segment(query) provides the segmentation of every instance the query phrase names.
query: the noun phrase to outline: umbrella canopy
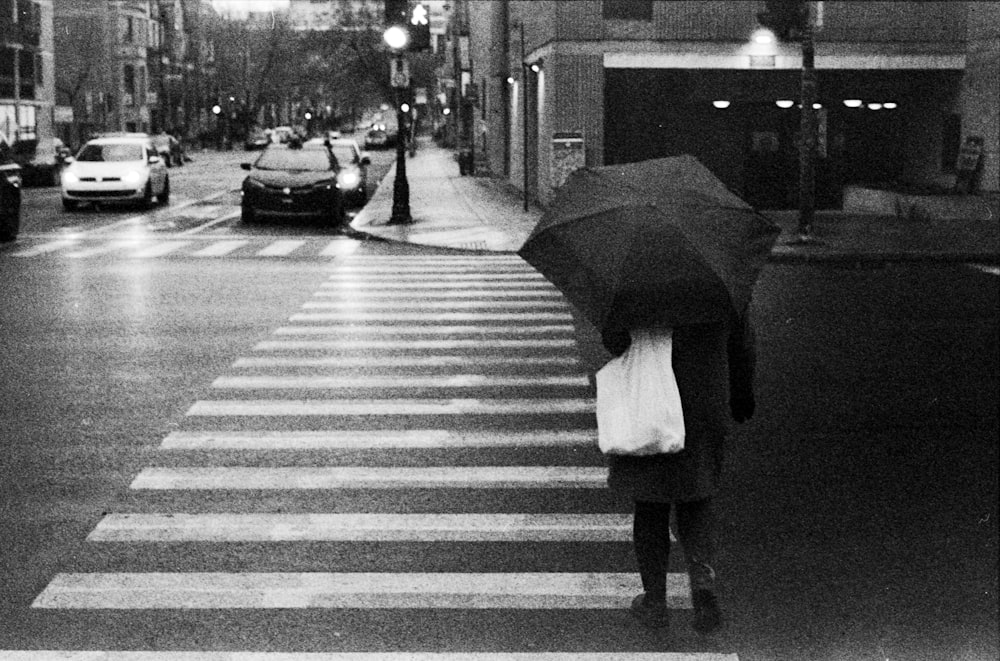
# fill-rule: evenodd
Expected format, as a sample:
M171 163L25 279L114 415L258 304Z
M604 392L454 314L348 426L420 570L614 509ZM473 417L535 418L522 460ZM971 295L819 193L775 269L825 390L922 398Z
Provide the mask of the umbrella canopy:
M609 326L634 327L701 323L725 320L734 313L741 314L749 303L752 288L780 230L733 193L693 156L685 156L577 170L557 192L555 199L518 253L554 284L599 328Z

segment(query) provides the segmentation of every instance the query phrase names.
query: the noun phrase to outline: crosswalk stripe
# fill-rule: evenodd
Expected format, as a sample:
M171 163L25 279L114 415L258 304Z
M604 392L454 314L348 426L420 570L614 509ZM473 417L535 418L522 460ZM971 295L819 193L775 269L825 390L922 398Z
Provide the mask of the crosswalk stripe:
M503 282L479 278L474 280L450 280L446 282L436 281L432 282L394 281L382 279L375 281L362 281L353 279L329 280L320 284L321 291L335 289L339 292L345 292L357 291L366 294L370 291L387 291L415 290L432 292L438 290L497 289L516 292L535 290L557 291L552 284L544 280L520 280L516 282Z
M129 240L111 241L100 245L64 253L62 256L75 259L86 258L98 255L110 253L129 248L135 248L141 245L141 240Z
M472 265L418 265L396 264L381 266L358 266L351 264L332 271L335 275L354 275L381 276L388 275L427 276L454 277L460 275L526 276L540 277L537 271L525 265L476 264Z
M585 376L497 376L470 374L454 374L435 376L415 376L399 375L377 376L223 376L214 380L210 387L217 389L339 389L362 388L395 389L402 388L466 388L566 386L589 387L589 379Z
M471 334L480 337L488 334L505 335L573 335L574 327L570 324L499 326L482 326L478 325L450 326L427 325L401 326L390 325L380 326L343 324L341 325L313 325L280 327L273 332L274 335L321 335L362 334L366 336L379 335L466 335Z
M269 356L246 357L237 359L232 366L239 368L286 367L311 367L315 368L332 367L343 369L360 367L383 368L428 368L458 366L467 367L475 366L512 368L517 367L578 367L580 363L579 357L574 355L536 356L431 355L427 356L412 355L384 356L366 354L354 356L329 356L307 357ZM327 344L320 347L297 347L300 348L326 348ZM269 350L275 347L261 347L260 350ZM283 343L275 343L281 348L289 347L282 347Z
M56 251L77 245L79 241L68 239L48 242L13 252L11 256L20 257L31 257Z
M535 272L484 272L480 269L472 272L464 273L442 274L449 281L495 281L512 283L535 282L550 284L540 275ZM376 281L384 283L391 282L412 282L413 274L402 273L397 271L383 273L344 269L334 273L327 278L327 282L355 282L364 283Z
M560 300L501 300L497 301L485 300L441 300L431 301L423 299L407 299L373 301L352 299L343 301L307 301L302 305L302 309L323 310L393 310L417 308L422 309L431 308L437 310L490 309L501 310L514 310L548 308L567 309L569 305Z
M131 257L138 258L146 258L163 256L180 249L191 244L189 241L165 241L132 253Z
M59 573L31 605L35 608L84 609L271 609L283 608L430 609L626 609L637 592L637 575L633 573L361 573L287 572L257 573L186 572L180 573ZM667 606L674 609L691 609L688 575L673 573L667 575Z
M257 256L285 256L290 254L307 243L301 240L278 240L256 253Z
M568 653L552 652L505 653L501 652L462 652L456 653L416 652L342 652L338 653L218 651L177 652L171 651L86 651L25 650L21 651L0 651L0 661L739 661L738 655L732 654L670 652L643 652L597 653L575 652Z
M559 339L502 339L475 338L471 339L411 340L388 340L368 339L350 340L346 339L332 340L274 340L261 341L253 347L254 351L337 350L447 350L476 348L481 349L543 349L572 348L576 346L575 340L571 338Z
M394 312L387 313L368 312L314 312L310 313L296 313L289 317L290 321L351 321L360 322L383 321L420 321L433 322L456 321L510 321L515 322L538 321L567 321L572 319L571 312L513 312L509 313L497 312Z
M348 255L356 251L360 244L360 242L344 237L336 239L330 241L323 250L320 251L319 255L325 257L338 257Z
M486 542L631 542L632 523L630 514L521 514L457 514L435 513L431 514L305 513L259 513L243 514L215 513L199 514L126 513L106 515L86 538L91 542L145 542L346 541L436 542L449 541Z
M555 289L532 289L520 290L506 288L497 290L475 289L432 291L425 291L420 294L420 300L453 299L501 299L505 298L528 299L547 298L561 300L564 296ZM367 300L388 299L412 299L414 295L396 291L391 289L366 291L364 295ZM334 298L348 297L352 299L359 294L350 290L340 291L323 290L314 293L313 297Z
M193 256L202 257L222 256L232 252L247 244L249 241L241 240L228 240L226 241L218 241L205 248L192 253Z
M596 429L558 431L543 430L521 431L457 431L441 429L421 430L382 430L270 431L173 431L162 440L160 448L166 450L302 450L342 449L420 449L451 448L597 446Z
M242 467L145 467L133 481L130 488L138 490L231 490L254 489L272 490L389 489L431 489L452 488L475 489L602 489L606 487L607 468L601 467L579 466L468 466L398 467L326 466Z
M291 400L201 400L192 405L185 415L210 417L227 416L336 416L423 415L535 415L558 414L591 414L595 411L593 399L583 398L564 399L556 398L518 399L409 399L398 398L381 400L341 399Z
M389 264L406 263L429 264L471 264L494 263L506 263L525 264L524 260L520 256L499 253L470 256L424 255L355 255L348 260L350 264Z

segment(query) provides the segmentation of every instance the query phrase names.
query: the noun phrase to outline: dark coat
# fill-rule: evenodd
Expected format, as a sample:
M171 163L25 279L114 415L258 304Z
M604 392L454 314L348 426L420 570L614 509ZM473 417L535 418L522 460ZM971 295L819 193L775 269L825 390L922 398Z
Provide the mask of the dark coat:
M755 359L753 331L750 322L744 317L728 323L679 326L673 329L672 363L680 394L685 427L685 447L680 453L641 457L609 456L609 487L629 499L652 502L696 501L713 496L717 491L722 471L730 415L739 422L749 419L754 409L753 376ZM619 355L627 348L629 341L627 330L611 329L602 333L602 341L612 354Z

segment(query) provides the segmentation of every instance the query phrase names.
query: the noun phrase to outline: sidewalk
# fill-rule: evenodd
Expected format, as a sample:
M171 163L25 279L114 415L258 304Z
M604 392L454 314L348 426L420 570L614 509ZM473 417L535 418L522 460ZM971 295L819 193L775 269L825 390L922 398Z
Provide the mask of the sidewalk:
M962 196L908 197L906 216L848 214L840 211L821 211L816 214L810 242L797 242L798 211L765 212L783 231L770 255L773 262L851 261L914 261L1000 263L1000 211L997 197ZM454 153L423 140L416 154L406 162L412 222L404 225L388 225L391 218L395 164L389 171L371 199L351 224L355 230L387 240L455 249L509 252L517 251L540 218L544 210L534 204L525 212L519 191L502 181L487 177L461 176Z

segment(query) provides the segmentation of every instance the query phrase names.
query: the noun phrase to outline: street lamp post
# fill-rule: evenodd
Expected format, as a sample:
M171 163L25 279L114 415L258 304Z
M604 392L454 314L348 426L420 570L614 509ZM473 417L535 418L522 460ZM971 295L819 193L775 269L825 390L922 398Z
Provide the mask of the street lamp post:
M390 64L390 82L395 92L397 117L396 158L396 172L393 187L393 204L389 224L407 224L412 222L409 203L409 187L406 171L406 137L404 128L406 120L406 111L402 108L409 100L408 94L410 86L408 65L404 50L408 44L409 36L407 31L396 26L392 26L386 30L383 36L386 44L393 50L393 57Z

